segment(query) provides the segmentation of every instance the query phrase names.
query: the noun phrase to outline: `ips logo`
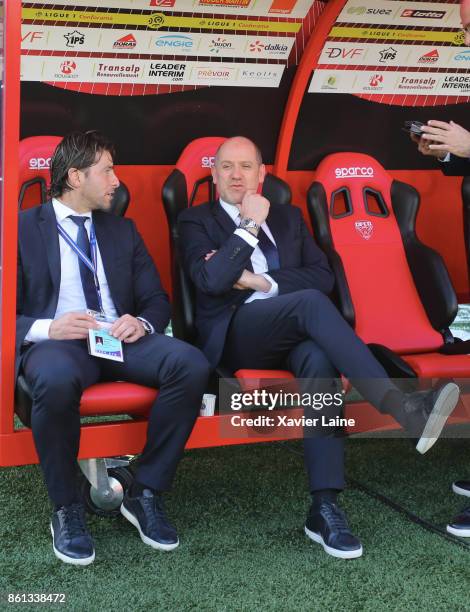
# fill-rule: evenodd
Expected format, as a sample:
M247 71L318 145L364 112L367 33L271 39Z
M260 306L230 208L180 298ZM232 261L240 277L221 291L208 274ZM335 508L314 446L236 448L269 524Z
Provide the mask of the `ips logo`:
M36 157L38 158L30 158L28 166L30 170L45 170L50 168L51 157L46 158L40 157Z

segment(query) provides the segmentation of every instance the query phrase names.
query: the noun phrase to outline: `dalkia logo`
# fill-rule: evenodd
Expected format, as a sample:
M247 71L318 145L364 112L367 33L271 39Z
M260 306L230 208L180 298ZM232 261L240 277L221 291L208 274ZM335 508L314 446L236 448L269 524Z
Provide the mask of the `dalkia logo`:
M76 69L76 63L73 61L68 61L68 60L61 63L60 66L61 73L65 75L69 75L73 73Z
M442 19L446 15L446 11L419 10L406 9L401 12L401 17L414 18L423 18L438 19Z
M113 46L114 49L122 49L135 48L135 47L137 43L135 38L133 34L129 34L125 36L124 36L117 40L115 42Z
M204 168L212 168L214 165L215 156L203 156L201 159L201 167Z
M368 220L361 220L355 222L355 227L356 231L360 234L363 239L368 240L372 237L374 227L372 222Z
M369 166L370 167L343 167L335 169L335 175L337 179L342 178L353 178L372 177L374 176L374 172L373 168Z
M434 63L438 61L440 56L437 49L433 49L433 50L425 54L424 54L419 58L418 63L429 64L430 64Z
M39 157L35 158L30 158L29 163L29 169L34 170L45 170L50 168L50 164L51 158L46 158Z

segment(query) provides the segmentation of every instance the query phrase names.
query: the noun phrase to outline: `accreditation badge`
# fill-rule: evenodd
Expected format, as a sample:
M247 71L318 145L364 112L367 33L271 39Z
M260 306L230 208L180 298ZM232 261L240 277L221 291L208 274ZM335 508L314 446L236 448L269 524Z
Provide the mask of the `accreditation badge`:
M87 309L87 314L91 314L96 320L99 325L99 329L90 329L88 332L88 346L89 354L97 357L122 362L124 361L122 342L119 339L112 337L108 331L115 319L108 318L101 314Z

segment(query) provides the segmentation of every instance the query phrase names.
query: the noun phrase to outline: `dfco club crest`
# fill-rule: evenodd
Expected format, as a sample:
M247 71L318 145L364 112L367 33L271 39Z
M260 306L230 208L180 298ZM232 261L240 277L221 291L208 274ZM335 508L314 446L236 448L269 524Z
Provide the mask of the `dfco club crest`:
M368 220L355 221L355 227L356 231L360 234L363 239L368 240L370 239L373 233L373 223Z

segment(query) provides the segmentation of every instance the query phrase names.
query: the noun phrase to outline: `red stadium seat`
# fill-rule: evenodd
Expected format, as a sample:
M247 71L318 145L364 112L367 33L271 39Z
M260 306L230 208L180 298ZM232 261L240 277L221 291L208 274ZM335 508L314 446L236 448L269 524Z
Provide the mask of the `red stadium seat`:
M470 358L465 355L449 355L438 352L443 347L455 343L449 328L457 312L457 299L444 263L439 254L420 242L415 233L415 223L419 205L419 194L410 186L394 180L375 159L359 153L338 153L326 157L318 167L315 180L308 192L308 207L317 240L327 255L336 277L336 299L342 313L363 340L373 346L378 357L382 357L385 366L391 366L391 375L398 377L401 364L406 375L426 378L439 377L466 377L470 375ZM413 369L409 372L406 364ZM404 363L395 355L400 355Z
M63 138L59 136L36 136L23 139L19 144L19 210L47 201L50 182L50 161L56 147ZM111 213L120 216L124 216L130 203L130 194L125 184L121 182L114 194L111 205ZM39 187L39 193L35 191L34 186Z
M179 262L177 218L181 211L202 201L214 199L216 195L210 172L217 149L226 139L222 137L208 137L194 140L185 147L178 160L175 168L163 185L162 198L170 230L170 242L172 250L173 308L172 322L175 335L180 338L189 342L194 342L196 337L194 318L195 298L192 284ZM264 182L262 193L269 199L274 199L278 202L286 205L291 203L291 192L289 186L283 181L268 173ZM272 370L240 370L234 374L236 378L259 379L273 379ZM276 371L276 378L292 379L293 375L286 371ZM202 184L206 184L208 188L207 196L201 199L198 189ZM232 373L219 372L227 377Z

